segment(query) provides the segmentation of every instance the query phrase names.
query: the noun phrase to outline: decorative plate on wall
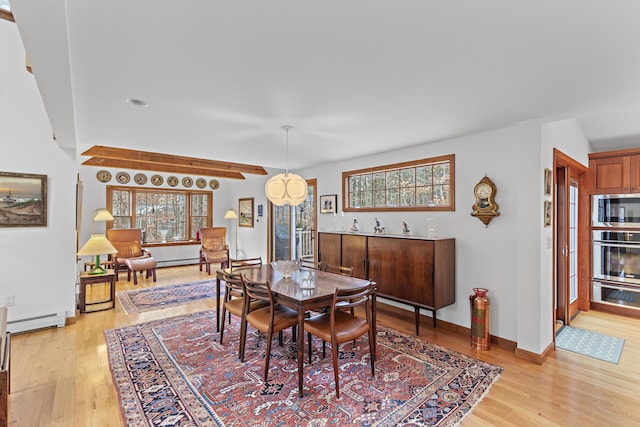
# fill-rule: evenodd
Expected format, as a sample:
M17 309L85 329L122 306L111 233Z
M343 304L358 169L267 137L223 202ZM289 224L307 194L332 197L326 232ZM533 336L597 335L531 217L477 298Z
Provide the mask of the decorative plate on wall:
M219 188L219 181L216 179L211 179L209 183L210 188L215 189Z
M207 184L205 179L201 178L198 178L196 181L196 186L201 189L206 187Z
M171 176L167 178L167 182L169 186L174 187L178 185L179 181L179 179L178 178L174 176Z
M128 173L124 172L119 172L116 176L116 180L121 184L127 184L130 180L130 176Z
M97 172L96 176L98 180L98 181L103 182L105 183L110 181L112 177L111 173L109 171L105 170L101 170Z
M192 186L193 184L193 179L190 177L185 177L182 179L182 183L184 187L188 188Z
M134 180L137 184L142 185L146 184L147 180L147 178L145 174L139 173L134 176Z
M160 175L153 175L151 178L151 183L154 185L158 186L163 184L164 180L162 176Z

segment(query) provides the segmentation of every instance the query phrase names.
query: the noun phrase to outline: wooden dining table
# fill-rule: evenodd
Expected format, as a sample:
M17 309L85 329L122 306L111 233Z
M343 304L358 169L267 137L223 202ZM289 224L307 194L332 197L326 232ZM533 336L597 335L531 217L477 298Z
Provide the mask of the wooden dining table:
M268 263L257 267L234 269L233 272L240 274L250 280L269 282L272 292L278 303L297 311L298 317L297 351L298 367L299 396L303 398L304 337L304 325L305 313L311 310L318 311L331 306L333 295L336 289L346 289L357 288L368 284L373 286L371 310L374 342L372 347L375 353L376 321L376 300L375 283L371 281L313 269L303 268L296 272L289 278L285 278ZM219 332L220 320L220 281L224 272L229 273L229 269L216 271L216 325Z

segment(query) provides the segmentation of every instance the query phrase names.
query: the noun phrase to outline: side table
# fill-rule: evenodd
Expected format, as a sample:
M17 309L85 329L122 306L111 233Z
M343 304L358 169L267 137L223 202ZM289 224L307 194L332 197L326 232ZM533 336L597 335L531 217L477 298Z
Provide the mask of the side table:
M87 306L99 304L111 303L109 307L102 308L98 310L90 310L93 311L97 311L114 308L115 306L115 282L116 276L114 270L108 269L106 274L91 275L86 272L80 272L79 309L80 313L87 313ZM88 303L86 301L86 286L90 284L95 284L98 283L110 283L110 299L106 300Z

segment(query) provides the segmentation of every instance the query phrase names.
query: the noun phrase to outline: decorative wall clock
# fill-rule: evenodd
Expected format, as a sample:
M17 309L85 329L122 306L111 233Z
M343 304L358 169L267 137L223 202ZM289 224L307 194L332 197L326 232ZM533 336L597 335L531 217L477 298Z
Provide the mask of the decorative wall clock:
M474 193L476 200L472 208L473 209L471 215L480 219L488 228L488 225L492 219L500 215L499 211L499 206L495 201L495 196L497 189L492 180L485 175L476 185L474 188Z
M96 176L98 180L99 181L105 183L110 181L112 177L111 173L109 171L105 170L101 170L97 172Z

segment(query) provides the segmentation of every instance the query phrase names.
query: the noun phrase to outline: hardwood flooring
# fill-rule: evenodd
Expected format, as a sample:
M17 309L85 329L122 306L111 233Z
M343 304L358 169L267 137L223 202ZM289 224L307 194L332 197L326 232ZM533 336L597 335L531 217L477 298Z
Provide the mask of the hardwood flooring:
M472 351L468 336L438 328L433 330L430 318L422 318L420 333L421 338L504 367L504 372L484 398L462 422L461 426L640 426L640 320L591 311L579 315L571 325L621 337L626 340L620 363L616 365L557 349L542 366L515 357L513 352L493 346L489 351ZM150 320L215 308L214 299L183 306L133 315L126 315L118 304L115 309L78 315L75 323L59 329L54 328L12 336L12 371L9 413L10 426L124 426L109 368L103 330ZM197 266L159 268L157 286L207 279L206 272L199 272ZM413 312L399 315L397 310L379 303L378 322L409 333L414 331ZM126 274L117 284L117 290L134 289L133 283L126 282ZM155 286L150 279L141 279L137 288ZM91 292L100 293L100 285L94 285ZM461 304L466 296L459 296Z

